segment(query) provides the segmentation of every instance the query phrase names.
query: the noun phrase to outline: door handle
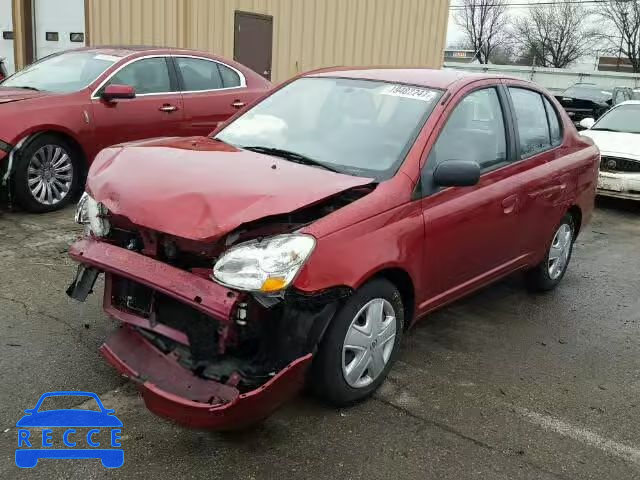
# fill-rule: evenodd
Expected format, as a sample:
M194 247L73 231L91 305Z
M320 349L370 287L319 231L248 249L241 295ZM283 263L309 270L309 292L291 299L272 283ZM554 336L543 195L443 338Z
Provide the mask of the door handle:
M239 109L245 106L246 104L246 103L239 100L236 100L231 104L233 108Z
M519 195L515 194L507 197L502 200L501 205L505 214L509 214L513 212L514 211L518 201L518 196Z
M165 104L159 108L159 111L170 113L175 111L178 110L178 107L169 104Z

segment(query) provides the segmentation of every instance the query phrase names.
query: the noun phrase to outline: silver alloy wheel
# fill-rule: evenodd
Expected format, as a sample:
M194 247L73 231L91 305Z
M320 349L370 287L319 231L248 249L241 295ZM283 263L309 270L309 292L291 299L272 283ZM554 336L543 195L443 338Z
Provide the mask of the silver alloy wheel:
M27 175L28 187L35 200L44 205L55 205L64 199L69 193L73 179L73 165L70 157L64 148L58 145L45 145L36 151L29 162Z
M549 275L552 280L556 279L561 275L565 268L568 260L572 242L572 230L570 225L563 223L558 229L555 234L549 251L547 267Z
M391 303L384 299L377 298L368 302L361 308L352 321L347 331L342 350L342 368L343 376L348 385L354 388L364 388L371 384L379 377L389 360L394 348L396 333L396 315Z

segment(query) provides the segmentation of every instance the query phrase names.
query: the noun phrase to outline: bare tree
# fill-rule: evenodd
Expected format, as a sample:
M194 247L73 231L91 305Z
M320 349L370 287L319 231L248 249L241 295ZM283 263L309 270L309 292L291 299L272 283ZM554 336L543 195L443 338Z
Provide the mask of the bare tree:
M505 44L509 37L508 31L507 0L463 0L454 15L455 22L464 30L466 41L474 51L480 63L484 64L488 63L494 50L498 47Z
M589 23L590 11L583 5L576 2L556 1L556 3L535 5L531 6L527 16L519 19L515 23L515 31L521 51L532 57L537 65L545 67L564 68L568 66L591 51L593 45L595 33Z
M607 48L607 50L620 56L625 56L629 61L635 73L640 72L640 2L637 0L610 0L599 7L598 12L603 22L605 27L601 36Z

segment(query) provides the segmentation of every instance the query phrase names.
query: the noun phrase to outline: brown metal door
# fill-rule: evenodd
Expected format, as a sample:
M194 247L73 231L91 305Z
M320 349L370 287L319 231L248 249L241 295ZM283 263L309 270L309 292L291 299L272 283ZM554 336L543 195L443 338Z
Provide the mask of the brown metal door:
M272 63L272 46L273 18L269 16L236 11L235 13L234 48L234 59L250 68L264 77L269 80L271 79Z

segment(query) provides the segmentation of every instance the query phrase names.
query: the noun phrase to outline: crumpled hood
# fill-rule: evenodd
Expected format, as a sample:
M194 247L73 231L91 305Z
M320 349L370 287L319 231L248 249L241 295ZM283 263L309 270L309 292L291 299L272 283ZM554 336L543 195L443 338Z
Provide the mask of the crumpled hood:
M584 130L579 133L592 139L598 147L603 155L608 155L640 160L640 134L617 132L613 132L594 130Z
M0 86L0 104L35 98L41 97L47 95L47 92L37 91L32 90Z
M317 202L346 190L371 183L372 179L339 174L318 168L297 164L278 158L239 149L221 142L203 137L146 140L113 147L102 151L93 163L88 176L87 189L94 199L103 203L113 214L125 216L136 225L192 240L209 241L228 233L242 224L269 216L288 213Z

